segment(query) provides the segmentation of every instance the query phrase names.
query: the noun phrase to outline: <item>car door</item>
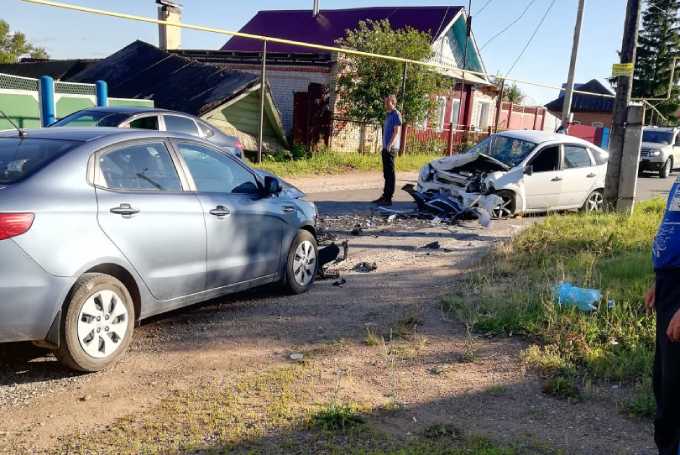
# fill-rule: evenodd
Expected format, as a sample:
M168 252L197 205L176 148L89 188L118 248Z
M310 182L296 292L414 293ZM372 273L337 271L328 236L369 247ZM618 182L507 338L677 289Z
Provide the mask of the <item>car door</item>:
M561 155L561 149L560 145L547 145L536 152L532 158L530 158L527 164L527 168L531 169L531 173L526 173L522 179L526 203L526 209L539 211L551 209L557 206L559 196L562 190L562 173L560 169Z
M594 188L595 183L598 179L598 172L603 171L596 167L586 147L578 144L564 144L563 149L562 172L563 176L562 189L558 203L561 208L570 208L581 207L590 193Z
M160 300L169 300L205 290L206 246L206 233L202 206L194 193L183 189L189 187L176 165L180 162L172 154L166 141L154 139L147 141L130 142L98 152L95 182L98 207L98 221L101 228L140 275L154 297Z
M287 218L292 216L283 199L274 196L264 197L255 176L252 171L232 157L217 149L194 142L176 141L175 146L191 178L193 187L203 207L207 232L207 285L210 289L228 286L264 277L271 277L279 272L281 262L283 231Z

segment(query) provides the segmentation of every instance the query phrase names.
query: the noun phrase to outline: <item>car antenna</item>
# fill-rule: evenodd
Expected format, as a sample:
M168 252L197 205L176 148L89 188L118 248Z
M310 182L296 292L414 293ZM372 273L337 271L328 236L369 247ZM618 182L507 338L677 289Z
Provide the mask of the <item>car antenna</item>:
M11 120L9 116L6 115L4 111L0 110L0 114L16 129L18 133L20 138L22 138L26 137L27 133L24 129L18 127L15 122Z

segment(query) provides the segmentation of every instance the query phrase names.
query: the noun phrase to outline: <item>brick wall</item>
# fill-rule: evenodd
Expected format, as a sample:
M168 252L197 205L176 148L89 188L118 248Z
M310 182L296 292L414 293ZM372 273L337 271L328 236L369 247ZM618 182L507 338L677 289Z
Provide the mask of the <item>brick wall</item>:
M592 126L602 126L607 128L611 128L613 123L613 113L603 113L581 112L575 112L573 119L575 123L579 123L583 125ZM551 112L555 115L561 118L561 112Z

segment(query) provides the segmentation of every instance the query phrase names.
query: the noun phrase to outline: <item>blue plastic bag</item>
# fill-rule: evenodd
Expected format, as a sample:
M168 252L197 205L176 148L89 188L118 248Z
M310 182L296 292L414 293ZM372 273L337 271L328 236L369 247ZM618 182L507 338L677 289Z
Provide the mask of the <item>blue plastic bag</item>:
M597 305L603 298L601 290L593 289L581 288L574 286L570 283L563 282L555 286L554 291L556 302L559 306L565 307L569 307L573 306L584 312L591 312L597 310Z

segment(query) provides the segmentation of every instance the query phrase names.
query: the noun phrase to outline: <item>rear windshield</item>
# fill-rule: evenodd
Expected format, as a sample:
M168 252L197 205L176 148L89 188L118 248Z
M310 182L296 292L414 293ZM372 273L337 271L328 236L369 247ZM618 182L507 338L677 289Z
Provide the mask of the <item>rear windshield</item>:
M0 184L8 184L13 183L28 177L52 161L79 144L75 141L31 138L18 139L20 138L0 138Z
M117 127L129 117L128 114L116 112L96 111L89 111L79 111L64 118L49 126L68 127Z

